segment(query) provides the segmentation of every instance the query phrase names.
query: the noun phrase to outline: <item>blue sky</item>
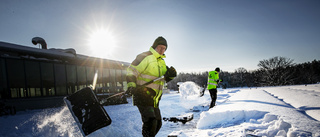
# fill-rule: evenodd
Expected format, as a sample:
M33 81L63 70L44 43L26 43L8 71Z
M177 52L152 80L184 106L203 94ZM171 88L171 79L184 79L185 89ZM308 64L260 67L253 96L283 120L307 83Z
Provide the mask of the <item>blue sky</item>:
M53 1L48 0L2 0L0 6L0 41L14 43L32 47L37 47L30 42L32 38L38 36L45 39L49 48L73 48L80 54L128 62L132 62L136 55L149 49L155 39L159 36L166 37L168 44L165 60L168 66L174 66L178 72L196 72L212 70L216 67L220 67L224 71L232 72L239 67L243 67L249 70L257 69L259 61L277 56L281 56L293 59L296 64L320 59L320 1L316 0L191 0L102 0L91 1L87 0L70 1L60 0ZM97 43L98 33L109 42Z

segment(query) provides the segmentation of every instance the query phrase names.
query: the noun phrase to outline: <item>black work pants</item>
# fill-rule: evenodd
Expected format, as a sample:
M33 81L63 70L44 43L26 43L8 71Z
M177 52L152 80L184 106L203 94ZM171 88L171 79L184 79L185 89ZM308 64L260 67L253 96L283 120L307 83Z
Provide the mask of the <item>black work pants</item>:
M211 99L210 107L208 108L211 108L215 106L215 104L217 97L217 89L210 89L209 91Z
M142 127L142 133L143 137L155 137L155 136L158 132L160 129L162 125L162 121L161 117L160 110L159 108L155 108L152 106L137 106L140 112L143 124Z

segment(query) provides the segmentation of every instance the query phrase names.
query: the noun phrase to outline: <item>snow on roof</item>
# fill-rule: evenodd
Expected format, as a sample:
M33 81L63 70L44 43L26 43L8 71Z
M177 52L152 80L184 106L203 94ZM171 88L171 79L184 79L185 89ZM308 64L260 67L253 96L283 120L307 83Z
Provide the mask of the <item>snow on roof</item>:
M76 57L76 55L74 54L67 53L54 50L41 49L24 46L10 43L2 42L0 42L0 50L4 52L11 53L15 53L19 55L27 55L37 57L44 57L58 59L72 59Z
M69 60L74 60L78 59L83 60L91 59L95 60L97 59L101 59L107 62L114 63L119 63L123 66L128 66L131 64L130 63L112 60L99 58L87 56L86 55L76 54L76 50L71 48L65 49L57 49L53 48L49 49L42 49L24 46L0 41L0 52L1 56L5 56L22 57L26 57L34 59L43 60L44 58L58 60L64 60L62 61Z

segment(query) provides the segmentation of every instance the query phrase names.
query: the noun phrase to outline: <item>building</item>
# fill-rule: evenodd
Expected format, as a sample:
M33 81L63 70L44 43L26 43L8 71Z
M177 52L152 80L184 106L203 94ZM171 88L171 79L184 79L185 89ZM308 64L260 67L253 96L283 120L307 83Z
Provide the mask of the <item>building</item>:
M63 97L74 93L82 88L92 85L94 75L97 70L98 74L98 78L95 92L100 95L108 95L120 92L126 90L126 81L125 77L126 73L126 68L131 64L124 62L111 60L86 56L78 54L72 49L60 50L62 49L42 49L29 47L5 42L0 42L0 101L9 106L14 106L17 110L36 109L60 106L64 104Z

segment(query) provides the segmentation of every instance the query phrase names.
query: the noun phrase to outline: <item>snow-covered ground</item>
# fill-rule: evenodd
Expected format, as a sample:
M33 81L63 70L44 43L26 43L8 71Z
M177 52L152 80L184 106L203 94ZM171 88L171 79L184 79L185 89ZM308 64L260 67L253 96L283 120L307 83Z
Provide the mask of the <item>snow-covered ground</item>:
M188 137L239 136L245 136L249 134L259 136L320 136L320 84L274 87L248 88L218 89L218 93L217 106L209 110L207 109L211 99L207 90L203 97L199 97L200 88L192 82L187 82L180 85L180 93L173 91L169 94L164 94L160 103L161 113L163 117L177 116L190 112L194 114L194 119L186 124L168 122L164 121L161 129L156 137L165 137L174 131L180 137ZM82 136L66 106L64 107L40 110L32 110L20 112L13 116L6 116L0 117L0 136L3 137L50 137L75 137ZM124 137L141 137L141 128L142 122L137 108L132 105L132 100L128 99L129 103L125 104L109 106L104 106L112 120L112 124L89 135L89 137L105 137L109 136Z

